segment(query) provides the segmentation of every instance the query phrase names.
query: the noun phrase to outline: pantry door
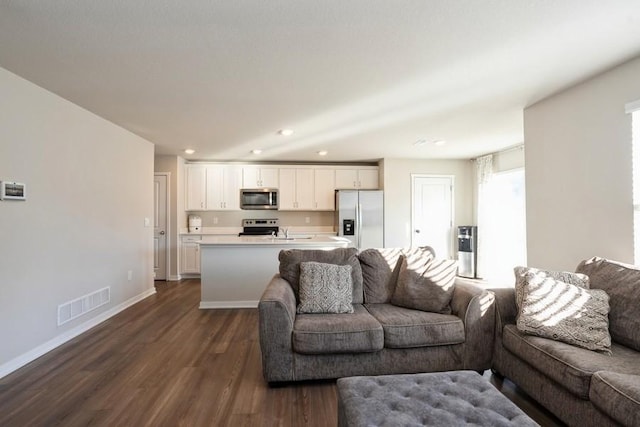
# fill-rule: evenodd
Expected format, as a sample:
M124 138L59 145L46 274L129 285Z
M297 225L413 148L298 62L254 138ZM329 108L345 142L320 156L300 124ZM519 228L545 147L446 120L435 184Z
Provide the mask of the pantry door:
M168 192L168 174L163 174L159 173L154 175L154 269L154 280L166 280L167 276L168 254L167 241L168 243L168 203L169 199Z
M453 247L453 194L454 176L436 176L412 174L412 246L431 246L435 250L437 258L454 258Z

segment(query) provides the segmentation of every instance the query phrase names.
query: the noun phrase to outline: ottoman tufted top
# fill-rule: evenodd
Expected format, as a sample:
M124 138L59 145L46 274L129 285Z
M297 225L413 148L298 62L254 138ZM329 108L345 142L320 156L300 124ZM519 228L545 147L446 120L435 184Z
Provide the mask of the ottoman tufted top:
M339 425L352 427L359 426L532 426L538 425L480 375L473 371L454 371L450 372L401 375L369 376L343 378L338 380L339 418Z

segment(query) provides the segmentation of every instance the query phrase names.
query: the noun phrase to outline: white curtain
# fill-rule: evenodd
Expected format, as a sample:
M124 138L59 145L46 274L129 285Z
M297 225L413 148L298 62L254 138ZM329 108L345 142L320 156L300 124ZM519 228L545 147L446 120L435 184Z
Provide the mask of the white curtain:
M493 175L493 154L480 157L475 160L476 164L477 182L478 189L477 206L478 239L477 246L477 276L481 278L486 270L486 261L485 257L486 251L486 242L483 238L483 225L487 224L488 212L489 207L487 201L487 191L488 185Z

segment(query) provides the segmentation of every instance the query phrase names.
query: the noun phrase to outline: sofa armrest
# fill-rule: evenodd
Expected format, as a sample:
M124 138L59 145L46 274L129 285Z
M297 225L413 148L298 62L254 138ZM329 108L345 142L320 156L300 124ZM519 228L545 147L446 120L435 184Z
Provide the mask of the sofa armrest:
M259 324L259 336L264 377L267 382L293 381L293 362L292 335L296 312L296 299L292 288L288 282L276 274L268 284L258 304Z
M517 308L515 301L515 288L497 288L490 291L494 293L496 300L496 306L497 314L496 321L499 322L500 330L507 324L516 324Z
M502 339L504 326L508 324L516 324L517 309L515 301L515 288L497 288L490 291L494 293L496 301L496 313L494 339L494 355L492 363L492 369L500 374L504 374L506 360L504 354L503 341Z
M451 303L452 313L462 319L465 329L464 360L464 369L471 369L479 371L490 368L493 354L494 329L495 317L495 306L493 293L472 284L456 279L454 291Z

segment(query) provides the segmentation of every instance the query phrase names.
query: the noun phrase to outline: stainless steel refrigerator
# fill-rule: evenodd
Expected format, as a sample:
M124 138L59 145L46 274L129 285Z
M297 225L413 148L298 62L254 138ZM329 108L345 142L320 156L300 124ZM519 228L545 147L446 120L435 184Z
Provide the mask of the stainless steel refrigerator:
M384 248L384 203L382 190L336 190L335 195L336 208L335 221L335 228L338 235L349 239L352 246L362 250L369 248Z

